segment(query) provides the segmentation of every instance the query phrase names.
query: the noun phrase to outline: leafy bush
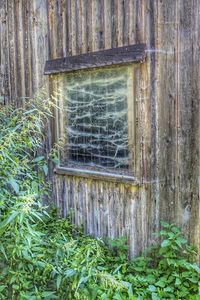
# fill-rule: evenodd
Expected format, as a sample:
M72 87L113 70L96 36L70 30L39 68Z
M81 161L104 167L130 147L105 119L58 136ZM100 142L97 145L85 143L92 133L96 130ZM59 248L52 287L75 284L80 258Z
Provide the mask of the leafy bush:
M151 248L145 255L129 261L127 257L126 239L122 238L114 241L110 241L108 245L100 239L94 239L85 235L67 219L58 219L56 212L48 211L42 204L43 196L48 193L48 184L44 183L44 177L48 172L46 160L43 155L38 154L42 148L44 136L43 131L44 124L49 116L53 105L51 101L47 100L42 96L27 102L26 107L16 110L11 107L0 108L0 225L0 299L27 299L31 300L48 299L98 299L105 300L114 299L118 300L127 299L192 299L198 299L199 268L194 262L196 253L193 247L189 246L178 228L173 224L162 223L163 230L158 234L162 239L161 245ZM50 156L57 160L55 149Z

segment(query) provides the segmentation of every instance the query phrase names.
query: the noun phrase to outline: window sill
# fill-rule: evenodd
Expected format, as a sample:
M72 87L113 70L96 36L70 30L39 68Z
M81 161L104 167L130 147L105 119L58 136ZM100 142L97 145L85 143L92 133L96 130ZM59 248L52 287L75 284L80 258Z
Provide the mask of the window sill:
M54 171L56 174L61 175L71 176L87 178L97 180L109 181L112 182L130 184L135 186L140 184L139 183L135 178L135 177L123 174L108 173L99 171L83 169L72 168L70 167L65 167L57 166Z

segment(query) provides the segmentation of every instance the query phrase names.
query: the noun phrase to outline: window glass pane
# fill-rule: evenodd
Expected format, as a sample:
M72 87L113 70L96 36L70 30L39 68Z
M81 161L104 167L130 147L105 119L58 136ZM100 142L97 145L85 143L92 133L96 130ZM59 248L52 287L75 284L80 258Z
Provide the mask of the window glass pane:
M101 167L113 169L127 169L128 167L128 101L128 67L117 67L98 70L76 72L63 76L63 87L65 118L66 150L66 162L84 165L93 167Z

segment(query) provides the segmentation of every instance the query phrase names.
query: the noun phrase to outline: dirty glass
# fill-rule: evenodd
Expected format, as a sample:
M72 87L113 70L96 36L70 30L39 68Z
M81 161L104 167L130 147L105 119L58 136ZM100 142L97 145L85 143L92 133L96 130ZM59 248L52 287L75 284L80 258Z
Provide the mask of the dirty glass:
M62 84L64 104L64 129L66 137L65 156L65 162L73 164L80 164L86 166L111 169L128 169L128 67L119 67L117 68L109 68L97 70L83 71L71 73L63 76Z

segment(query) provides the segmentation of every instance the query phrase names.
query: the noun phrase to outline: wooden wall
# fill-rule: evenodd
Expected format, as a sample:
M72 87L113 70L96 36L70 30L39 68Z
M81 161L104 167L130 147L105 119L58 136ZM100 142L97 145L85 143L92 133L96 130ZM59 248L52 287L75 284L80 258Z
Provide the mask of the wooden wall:
M56 201L64 215L70 206L75 209L75 222L84 224L87 232L97 235L117 236L121 234L128 234L133 256L152 241L152 232L159 228L160 220L173 221L182 227L186 236L196 245L200 255L200 236L199 163L200 131L199 127L200 113L199 109L200 87L200 0L59 0L1 0L0 8L0 101L6 103L12 101L19 105L23 104L23 97L32 95L47 79L43 74L45 59L55 58L141 42L147 44L147 61L141 65L141 75L139 104L138 119L139 124L140 178L141 185L137 187L101 181L58 175L54 177Z

